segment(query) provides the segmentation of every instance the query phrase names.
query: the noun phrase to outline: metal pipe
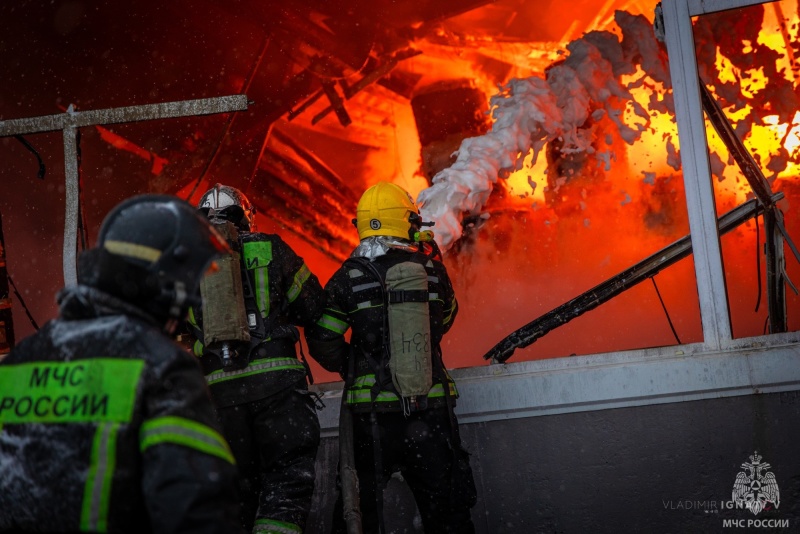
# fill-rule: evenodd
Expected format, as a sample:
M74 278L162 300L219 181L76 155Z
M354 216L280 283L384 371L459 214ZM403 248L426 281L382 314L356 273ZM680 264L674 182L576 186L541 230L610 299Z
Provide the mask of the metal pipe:
M65 176L65 210L63 256L63 273L65 286L77 285L77 241L79 206L79 186L77 140L77 128L68 126L63 129Z

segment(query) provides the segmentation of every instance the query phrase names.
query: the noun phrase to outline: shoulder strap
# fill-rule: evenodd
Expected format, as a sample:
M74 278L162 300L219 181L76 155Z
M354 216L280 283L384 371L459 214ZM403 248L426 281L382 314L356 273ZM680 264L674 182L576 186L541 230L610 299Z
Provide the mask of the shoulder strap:
M388 300L384 277L369 259L361 257L354 257L346 259L345 263L353 263L359 266L371 275L380 285L383 304L382 320L383 322L383 333L382 352L384 357L382 361L377 360L373 355L365 351L361 351L367 361L375 376L375 382L370 391L371 397L374 402L381 390L385 388L395 392L391 377L387 372L385 363L388 362L389 336L387 305Z

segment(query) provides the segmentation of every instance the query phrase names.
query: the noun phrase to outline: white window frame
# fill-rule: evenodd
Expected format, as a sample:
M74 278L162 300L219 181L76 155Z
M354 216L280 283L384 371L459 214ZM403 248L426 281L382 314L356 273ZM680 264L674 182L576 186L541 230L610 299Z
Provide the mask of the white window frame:
M711 351L731 347L732 334L728 300L721 254L703 108L701 104L700 89L693 35L692 17L737 8L766 3L754 0L665 0L662 4L665 37L668 53L680 147L682 168L689 221L703 333L703 342Z

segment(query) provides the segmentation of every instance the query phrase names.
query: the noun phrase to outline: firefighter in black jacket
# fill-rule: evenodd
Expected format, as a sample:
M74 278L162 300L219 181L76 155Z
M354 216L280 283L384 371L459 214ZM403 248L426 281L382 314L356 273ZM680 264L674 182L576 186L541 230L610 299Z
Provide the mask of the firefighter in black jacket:
M228 249L224 241L190 206L179 198L145 194L122 203L109 213L100 229L97 247L83 252L78 259L78 283L59 292L60 316L20 343L0 364L0 532L101 532L216 533L240 532L236 492L236 470L230 449L218 429L208 391L196 361L168 336L197 299L200 279L214 257Z
M278 235L255 232L255 211L246 197L236 188L217 184L201 198L198 209L216 225L220 225L236 253L230 269L231 283L215 286L208 277L203 284L203 309L192 309L189 318L190 330L196 340L193 349L204 369L221 425L239 466L242 504L242 524L249 530L260 533L302 532L310 509L315 477L315 460L320 438L320 429L313 398L306 387L307 366L297 358L298 327L314 323L324 308L324 294L317 278L294 251ZM229 324L237 306L243 306L241 327ZM213 304L218 304L218 313L212 315Z
M321 361L338 362L338 370L345 379L345 404L352 411L355 463L360 489L360 503L364 532L382 532L382 491L391 474L399 469L414 494L426 532L468 533L474 531L469 511L476 501L475 488L467 452L461 447L454 407L457 391L443 364L440 343L444 334L451 328L457 312L457 302L447 273L430 231L423 231L418 210L407 192L395 184L382 182L366 190L358 204L355 222L361 240L359 245L324 287L329 300L322 318L305 332L311 355ZM334 519L336 530L343 530L341 494ZM352 330L349 344L343 336L348 329Z

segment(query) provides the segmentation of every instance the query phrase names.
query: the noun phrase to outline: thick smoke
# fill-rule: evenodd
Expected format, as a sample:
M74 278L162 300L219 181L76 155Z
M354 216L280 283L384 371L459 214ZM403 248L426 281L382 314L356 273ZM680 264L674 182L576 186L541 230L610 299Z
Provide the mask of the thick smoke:
M524 157L532 150L534 163L548 142L559 140L564 154L580 152L593 155L601 162L608 161L609 154L597 151L592 145L592 130L582 127L590 119L596 121L606 116L615 124L619 135L626 143L633 144L649 124L649 113L635 101L629 90L641 84L646 77L668 88L669 80L666 56L656 39L652 25L645 17L617 11L614 17L622 33L621 41L613 33L594 31L568 45L569 57L548 69L545 78L513 79L489 100L494 121L491 131L483 136L465 139L458 150L456 163L434 175L432 186L422 191L418 197L424 217L436 221L437 240L445 251L462 235L461 215L477 215L486 203L497 179L522 168ZM630 126L622 120L627 106L632 106L633 112L642 121ZM651 106L671 110L671 100L666 98L662 101L653 100ZM632 75L642 73L633 81L624 86L620 81L622 75Z

